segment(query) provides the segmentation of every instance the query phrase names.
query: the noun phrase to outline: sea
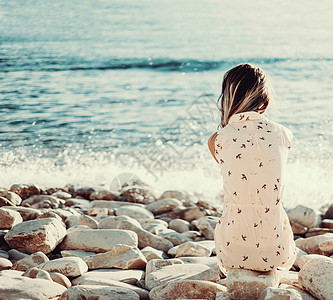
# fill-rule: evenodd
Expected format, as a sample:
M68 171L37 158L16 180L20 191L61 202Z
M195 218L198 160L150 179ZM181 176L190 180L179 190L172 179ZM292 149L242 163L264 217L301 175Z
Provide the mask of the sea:
M285 177L284 206L290 208L300 204L318 209L323 205L333 202L333 34L333 2L329 0L316 1L212 0L79 0L0 0L0 187L8 188L15 183L35 183L43 188L60 187L70 184L79 187L114 189L119 175L126 176L136 175L160 191L171 190L183 190L199 194L213 202L218 201L223 185L219 167L209 153L207 143L209 136L216 131L220 117L217 105L224 73L235 65L247 62L259 66L269 74L275 90L275 100L265 112L267 117L288 127L294 134L293 144L289 154Z

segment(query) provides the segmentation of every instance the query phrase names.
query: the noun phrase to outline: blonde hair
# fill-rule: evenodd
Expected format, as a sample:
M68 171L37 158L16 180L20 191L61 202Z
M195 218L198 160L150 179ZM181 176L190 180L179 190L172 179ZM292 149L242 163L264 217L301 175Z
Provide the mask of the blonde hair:
M224 127L227 125L230 118L233 114L250 111L255 111L260 113L264 112L274 97L274 93L270 78L268 76L262 69L251 64L241 64L226 72L223 79L221 94L217 102L221 102L219 109L221 112L221 126Z

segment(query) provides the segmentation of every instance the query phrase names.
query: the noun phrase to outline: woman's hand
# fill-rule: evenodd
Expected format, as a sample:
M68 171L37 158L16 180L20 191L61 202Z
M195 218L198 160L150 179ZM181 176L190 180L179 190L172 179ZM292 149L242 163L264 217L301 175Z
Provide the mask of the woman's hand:
M218 163L218 161L215 155L215 140L217 136L217 132L216 132L209 138L208 142L208 146L210 151L217 163Z

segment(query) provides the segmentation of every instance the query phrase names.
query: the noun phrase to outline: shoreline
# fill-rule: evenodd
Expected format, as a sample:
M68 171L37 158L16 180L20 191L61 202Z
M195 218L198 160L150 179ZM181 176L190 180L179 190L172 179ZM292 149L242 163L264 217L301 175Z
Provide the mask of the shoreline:
M0 298L7 299L9 291L35 299L74 299L78 297L92 295L103 297L114 294L114 299L174 299L178 296L183 299L233 299L266 297L270 293L277 295L298 293L311 299L321 299L318 290L324 295L333 295L332 289L323 276L314 273L314 269L327 268L322 273L327 275L333 273L333 203L322 206L320 212L308 207L299 205L286 211L292 228L297 249L297 258L289 271L274 270L265 275L257 276L263 273L244 269L232 269L225 279L220 278L217 264L214 241L214 229L221 215L223 203L216 207L199 194L176 190L164 191L160 194L136 176L119 176L118 190L98 190L90 187L76 188L69 184L62 188L50 188L43 190L36 185L13 184L10 189L0 188ZM253 287L259 283L262 287L259 292ZM264 277L267 282L263 286L260 280ZM127 298L121 298L121 293L125 293ZM239 288L240 279L243 288Z

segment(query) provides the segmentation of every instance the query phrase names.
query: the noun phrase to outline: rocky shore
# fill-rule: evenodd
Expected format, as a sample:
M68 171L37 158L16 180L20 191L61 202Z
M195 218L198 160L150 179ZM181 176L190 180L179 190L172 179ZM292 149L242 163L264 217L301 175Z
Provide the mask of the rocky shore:
M268 272L259 272L243 269L232 269L226 278L221 280L216 262L213 234L222 211L199 195L181 191L157 191L137 178L122 182L118 191L98 190L88 187L77 189L70 184L62 188L51 188L44 190L33 184L15 184L8 189L0 187L0 299L151 299L155 300L172 299L321 299L333 300L333 203L327 203L318 211L300 205L287 211L296 241L298 256L292 269L288 271L276 270Z

